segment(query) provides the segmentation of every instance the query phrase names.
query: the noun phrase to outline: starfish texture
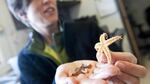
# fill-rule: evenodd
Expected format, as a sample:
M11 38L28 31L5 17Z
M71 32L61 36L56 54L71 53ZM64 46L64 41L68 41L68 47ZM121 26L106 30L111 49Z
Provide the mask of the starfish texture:
M97 52L104 53L104 55L105 55L107 59L107 63L109 64L113 63L110 61L112 60L109 47L107 47L118 40L122 39L122 36L115 36L108 39L107 40L108 37L106 33L102 33L104 34L100 35L99 41L101 41L95 44L95 48Z

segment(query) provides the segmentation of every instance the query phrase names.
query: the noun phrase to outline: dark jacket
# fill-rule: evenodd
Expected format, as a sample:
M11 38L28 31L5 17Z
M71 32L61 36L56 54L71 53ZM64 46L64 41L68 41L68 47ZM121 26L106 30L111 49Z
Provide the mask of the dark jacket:
M38 33L34 33L34 34L29 40L26 46L24 47L19 56L19 66L21 73L21 83L24 84L51 84L54 78L55 72L58 65L50 58L43 53L44 47L44 39ZM85 60L85 59L96 60L96 52L94 48L95 42L96 44L99 40L99 36L104 32L94 23L84 22L81 23L77 22L76 23L72 22L73 23L68 23L64 24L64 30L62 35L65 49L69 58L69 61L73 61L82 59ZM111 50L117 51L120 49L115 46L113 46Z

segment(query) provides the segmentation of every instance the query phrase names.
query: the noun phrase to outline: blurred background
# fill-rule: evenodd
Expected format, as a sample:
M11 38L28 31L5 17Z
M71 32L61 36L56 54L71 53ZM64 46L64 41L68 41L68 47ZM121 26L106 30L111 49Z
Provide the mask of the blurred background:
M97 0L58 0L58 5L59 13L63 20L67 22L68 21L78 21L85 20L89 21L96 22L99 27L111 36L118 35L123 35L124 39L123 40L118 42L117 44L122 48L124 52L131 52L138 58L139 64L141 64L145 66L149 69L149 71L146 77L141 79L141 84L149 84L150 80L149 81L150 75L150 0ZM28 36L29 31L30 33L30 29L18 21L10 14L6 5L5 0L0 0L0 84L19 84L19 72L17 64L17 56L19 52L24 45Z

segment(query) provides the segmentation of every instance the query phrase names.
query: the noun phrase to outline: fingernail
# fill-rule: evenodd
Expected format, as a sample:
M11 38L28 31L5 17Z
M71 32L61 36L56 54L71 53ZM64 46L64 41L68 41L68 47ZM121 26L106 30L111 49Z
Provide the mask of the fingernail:
M116 64L114 64L120 68L124 68L124 66L125 66L123 62L118 62L120 61L116 62Z

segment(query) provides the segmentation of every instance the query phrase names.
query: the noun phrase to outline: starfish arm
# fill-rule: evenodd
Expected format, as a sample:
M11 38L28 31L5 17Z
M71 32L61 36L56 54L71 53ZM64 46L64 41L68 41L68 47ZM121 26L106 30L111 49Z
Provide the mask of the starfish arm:
M111 60L112 60L109 48L106 46L104 48L103 46L103 51L106 56L108 64L111 64Z
M101 43L99 42L97 43L96 43L94 47L96 50L97 51L98 51L101 45Z
M99 39L101 43L105 42L106 37L107 39L107 34L105 33L103 33L100 37Z
M120 36L117 36L113 37L109 39L108 39L105 41L105 45L108 46L115 42L116 41L122 39L122 37Z

